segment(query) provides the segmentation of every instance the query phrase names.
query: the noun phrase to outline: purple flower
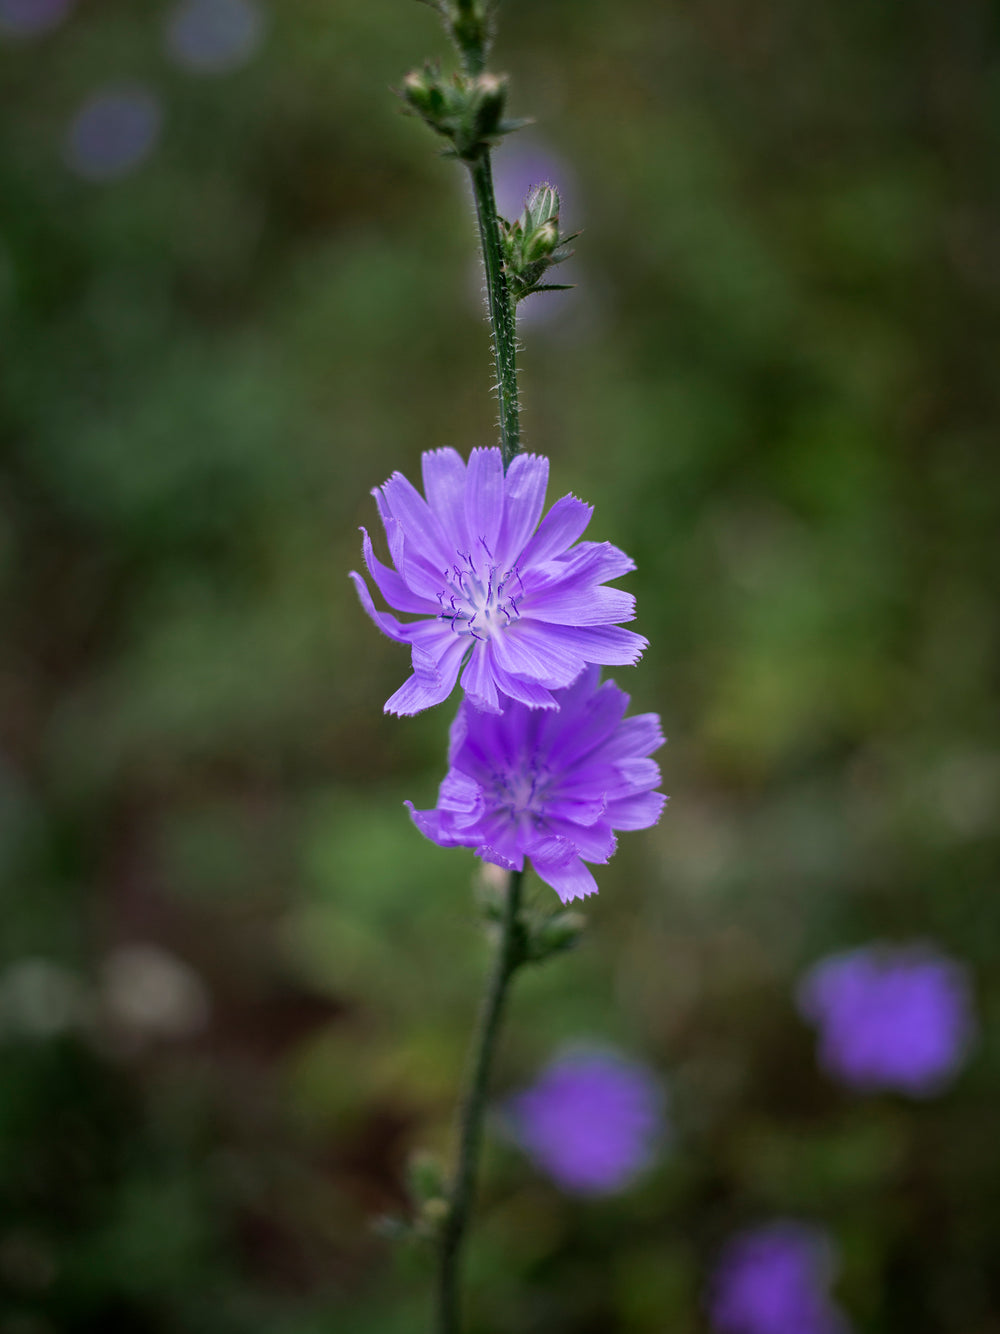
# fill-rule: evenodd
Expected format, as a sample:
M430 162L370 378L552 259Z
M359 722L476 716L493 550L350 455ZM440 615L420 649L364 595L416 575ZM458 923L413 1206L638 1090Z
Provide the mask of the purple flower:
M576 1052L555 1059L534 1085L511 1099L505 1109L513 1138L560 1187L574 1193L598 1195L619 1192L650 1164L664 1132L663 1092L648 1070L611 1052Z
M565 902L597 891L597 884L583 861L606 863L616 848L615 829L643 829L657 822L667 798L654 790L660 780L659 767L648 756L664 742L659 719L654 713L622 718L629 698L610 680L601 685L599 669L590 666L572 687L557 693L558 712L541 713L515 702L501 715L483 714L463 701L450 731L449 770L440 788L437 808L427 811L409 810L420 831L443 847L469 846L483 859L508 869L522 870L527 856L538 874Z
M548 460L538 455L517 455L505 475L499 448L473 450L467 467L452 448L424 453L422 461L426 499L398 472L374 492L395 569L378 562L364 528L363 556L372 579L390 606L420 618L406 623L376 610L364 578L352 572L362 605L377 626L391 638L411 646L413 674L386 703L384 711L407 716L444 701L460 676L467 697L482 711L500 713L507 698L536 709L558 707L551 691L571 685L587 664L630 664L636 662L648 641L618 624L634 617L634 596L603 584L636 568L631 560L611 543L577 542L589 522L593 509L570 494L557 501L539 525L548 479Z
M729 1242L719 1258L710 1288L708 1304L711 1324L720 1334L845 1334L849 1326L829 1294L834 1272L834 1254L828 1239L822 1232L794 1221L783 1220L740 1234Z
M938 1092L955 1076L968 1051L974 1028L971 990L965 967L927 946L891 947L871 946L823 959L805 975L798 992L800 1012L820 1030L819 1061L832 1076L855 1089L865 1091L892 1089L915 1096L926 1096Z

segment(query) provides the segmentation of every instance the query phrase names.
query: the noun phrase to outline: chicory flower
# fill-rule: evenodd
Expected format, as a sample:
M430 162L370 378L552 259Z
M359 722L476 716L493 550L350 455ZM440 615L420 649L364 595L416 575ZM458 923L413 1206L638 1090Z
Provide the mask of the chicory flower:
M542 712L513 702L502 715L482 713L464 700L450 731L449 770L440 788L436 809L410 812L420 831L443 847L469 846L483 859L510 870L522 870L527 857L539 875L565 902L597 891L597 885L585 862L606 863L616 848L615 830L638 830L657 823L667 798L654 790L660 782L660 769L649 756L664 743L660 720L654 713L623 718L629 697L610 680L601 684L599 668L589 666L572 686L555 694L558 711Z
M570 494L557 501L540 524L548 478L548 459L527 453L516 456L505 474L499 448L473 450L467 466L453 449L425 452L422 462L426 500L398 471L374 491L394 567L379 562L364 528L363 553L368 572L390 607L419 618L406 623L375 608L368 586L358 572L350 572L365 611L387 636L411 647L413 675L385 703L385 712L409 716L446 700L459 677L467 698L481 711L500 714L509 699L532 708L556 708L553 691L569 686L588 664L621 665L636 663L648 641L619 624L634 618L634 596L604 584L636 568L630 558L610 543L578 542L591 518L592 508Z

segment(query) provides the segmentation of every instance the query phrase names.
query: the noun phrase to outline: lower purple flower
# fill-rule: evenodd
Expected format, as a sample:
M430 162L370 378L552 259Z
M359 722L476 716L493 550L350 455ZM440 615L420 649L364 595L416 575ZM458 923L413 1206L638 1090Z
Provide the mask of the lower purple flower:
M503 715L484 714L464 701L450 729L449 770L440 788L437 808L420 812L408 803L414 821L425 836L442 846L471 846L482 859L510 870L522 870L528 857L539 875L565 902L596 892L597 885L585 862L606 863L616 848L615 830L639 830L657 823L667 798L654 790L660 782L660 769L649 756L665 741L657 714L623 717L629 697L610 680L601 684L599 668L589 667L569 688L556 692L558 710L542 712L512 701Z
M800 1012L819 1029L819 1060L828 1073L843 1083L860 1091L895 1090L917 1097L937 1093L956 1075L967 1053L975 1027L970 985L965 967L928 946L871 946L823 959L808 972L800 985L798 997Z
M504 1108L512 1137L560 1187L575 1194L613 1194L625 1188L653 1159L664 1134L663 1091L648 1069L610 1052L582 1051L559 1056L532 1086L511 1099Z
M710 1322L718 1334L847 1334L849 1325L829 1294L836 1266L833 1248L824 1233L795 1221L783 1220L738 1235L727 1244L719 1258L710 1287L708 1301Z

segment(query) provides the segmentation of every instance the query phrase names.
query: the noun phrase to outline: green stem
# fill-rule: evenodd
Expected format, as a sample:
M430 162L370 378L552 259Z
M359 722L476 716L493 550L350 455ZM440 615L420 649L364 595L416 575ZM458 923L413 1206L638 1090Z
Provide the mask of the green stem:
M522 931L519 919L523 872L510 873L499 939L493 969L472 1048L467 1087L460 1111L458 1156L453 1184L449 1194L449 1209L442 1228L439 1271L436 1334L460 1334L458 1282L462 1249L475 1192L475 1182L490 1075L501 1020L511 978L524 958Z
M520 431L516 360L516 332L514 308L508 289L504 267L489 153L485 150L475 161L468 164L472 181L486 276L488 304L496 373L502 456L505 471L520 448Z

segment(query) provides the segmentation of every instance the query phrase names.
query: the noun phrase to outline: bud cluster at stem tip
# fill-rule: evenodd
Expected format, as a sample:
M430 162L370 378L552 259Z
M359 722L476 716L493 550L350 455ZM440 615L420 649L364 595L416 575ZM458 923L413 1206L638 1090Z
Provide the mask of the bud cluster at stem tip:
M475 162L506 134L523 127L525 121L504 118L508 87L506 77L487 72L473 74L457 73L445 77L437 65L429 62L420 70L413 70L404 78L401 95L408 108L417 114L436 132L450 141L451 147L445 150L445 156L452 156L469 163Z

